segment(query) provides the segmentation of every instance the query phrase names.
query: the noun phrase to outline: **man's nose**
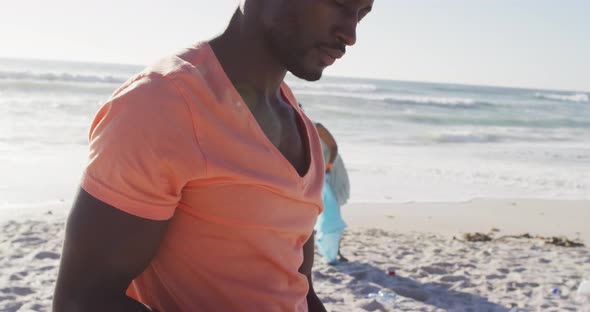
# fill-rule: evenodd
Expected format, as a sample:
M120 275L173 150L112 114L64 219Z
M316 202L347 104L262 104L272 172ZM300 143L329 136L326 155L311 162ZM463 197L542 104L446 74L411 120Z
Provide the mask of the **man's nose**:
M358 24L358 12L350 12L347 14L343 15L336 29L336 35L339 40L340 41L349 46L355 45L356 41L356 28Z

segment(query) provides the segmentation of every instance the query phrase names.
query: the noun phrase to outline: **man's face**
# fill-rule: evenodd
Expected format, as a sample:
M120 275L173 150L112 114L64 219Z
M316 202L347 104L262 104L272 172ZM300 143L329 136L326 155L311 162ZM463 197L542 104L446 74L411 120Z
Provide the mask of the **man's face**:
M374 0L268 0L262 15L265 39L273 54L286 69L299 78L310 81L314 81L321 78L323 70L344 55L346 46L352 46L356 41L356 28L359 22L370 12Z

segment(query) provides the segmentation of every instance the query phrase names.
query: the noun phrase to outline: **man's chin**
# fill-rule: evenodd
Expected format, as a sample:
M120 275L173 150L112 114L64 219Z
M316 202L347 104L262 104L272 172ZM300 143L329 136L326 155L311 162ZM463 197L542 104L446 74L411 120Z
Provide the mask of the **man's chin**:
M323 73L323 69L319 69L317 70L290 70L291 74L301 79L312 82L317 81L321 79Z

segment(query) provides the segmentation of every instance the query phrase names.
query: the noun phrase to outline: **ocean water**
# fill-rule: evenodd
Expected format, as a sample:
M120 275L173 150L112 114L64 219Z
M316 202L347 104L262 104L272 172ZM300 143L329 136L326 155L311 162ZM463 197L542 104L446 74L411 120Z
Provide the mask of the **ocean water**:
M557 91L327 77L313 84L288 76L287 81L311 118L324 124L336 137L351 179L351 202L463 201L478 198L590 199L590 92ZM117 87L143 68L139 66L5 59L0 59L0 208L22 208L62 204L72 199L86 161L88 128L95 112Z

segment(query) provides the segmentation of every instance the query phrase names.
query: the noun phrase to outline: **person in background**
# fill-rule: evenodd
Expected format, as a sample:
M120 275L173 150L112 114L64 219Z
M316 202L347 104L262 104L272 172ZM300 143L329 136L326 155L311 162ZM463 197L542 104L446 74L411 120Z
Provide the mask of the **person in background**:
M335 264L339 261L344 262L349 261L341 253L341 246L342 234L347 225L342 218L340 207L345 204L349 196L349 183L348 176L341 157L338 151L338 144L330 132L320 123L315 123L322 147L326 173L322 194L322 198L324 205L324 210L319 216L314 229L316 233L316 246L328 263Z

